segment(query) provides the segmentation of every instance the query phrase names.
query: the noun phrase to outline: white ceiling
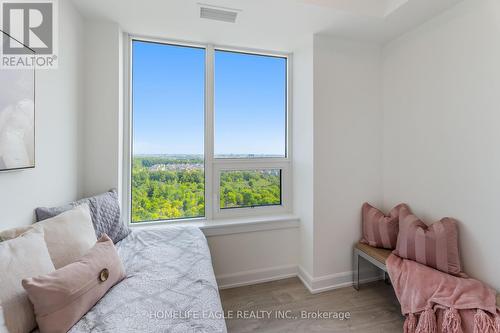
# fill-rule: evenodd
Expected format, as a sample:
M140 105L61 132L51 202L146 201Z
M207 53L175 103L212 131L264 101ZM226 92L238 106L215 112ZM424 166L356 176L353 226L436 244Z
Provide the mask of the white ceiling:
M181 40L282 51L292 51L295 47L314 34L319 33L337 36L343 38L383 43L398 36L438 14L462 0L72 0L87 19L112 21L120 24L123 30L132 34ZM208 20L199 18L199 2L218 6L241 9L235 24Z
M409 1L407 0L304 0L304 2L332 8L335 9L350 12L359 15L383 18L389 15Z

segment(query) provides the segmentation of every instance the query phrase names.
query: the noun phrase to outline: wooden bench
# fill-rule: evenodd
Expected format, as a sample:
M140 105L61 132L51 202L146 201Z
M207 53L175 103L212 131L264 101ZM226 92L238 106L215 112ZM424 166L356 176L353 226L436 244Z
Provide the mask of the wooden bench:
M387 274L386 261L392 251L384 249L376 248L370 246L362 243L357 243L354 248L354 268L353 285L356 290L359 290L359 257L361 257L374 265L382 270ZM500 294L497 294L497 306L500 306Z
M386 261L392 251L384 249L376 248L370 246L362 243L357 243L354 248L354 254L353 281L353 285L356 290L359 290L359 258L361 257L385 272L384 274L387 274Z

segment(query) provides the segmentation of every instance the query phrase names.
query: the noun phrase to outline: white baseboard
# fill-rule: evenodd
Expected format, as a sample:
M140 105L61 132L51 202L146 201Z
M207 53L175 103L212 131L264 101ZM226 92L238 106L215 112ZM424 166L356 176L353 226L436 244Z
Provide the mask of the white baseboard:
M219 289L227 289L236 287L256 284L278 280L289 278L297 276L297 265L286 265L288 266L283 266L261 269L252 270L229 274L225 274L217 276L216 277Z
M353 272L351 271L322 276L317 278L313 278L309 273L299 266L298 269L298 277L306 287L312 294L315 294L331 290L342 288L349 287L353 285ZM380 274L376 274L376 275L361 279L359 283L366 283L381 280L384 278Z
M231 274L220 275L216 277L219 289L226 289L256 284L278 280L294 277L298 277L309 291L313 294L336 289L353 286L353 272L351 271L328 275L314 278L300 266L291 265L283 266L245 271ZM360 283L365 283L382 280L384 276L378 275L374 275L360 280Z

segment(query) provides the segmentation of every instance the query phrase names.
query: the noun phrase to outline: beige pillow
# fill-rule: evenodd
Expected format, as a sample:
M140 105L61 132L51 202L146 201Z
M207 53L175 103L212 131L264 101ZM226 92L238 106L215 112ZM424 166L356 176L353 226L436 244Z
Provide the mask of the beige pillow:
M0 232L0 242L3 241L12 239L17 237L29 230L34 226L30 225L28 226L24 226L5 230ZM1 330L0 333L2 333Z
M52 218L36 223L30 226L12 229L0 232L0 238L5 240L14 238L31 229L43 229L48 250L55 268L58 269L78 260L82 256L91 248L93 247L97 240L95 234L88 205L83 204Z
M33 308L21 283L22 279L49 273L55 270L48 251L44 238L43 230L37 229L33 229L14 239L3 241L0 245L0 301L2 313L0 316L0 329L6 327L9 333L22 333L29 332L36 327L35 317L33 312ZM2 318L5 323L2 328Z

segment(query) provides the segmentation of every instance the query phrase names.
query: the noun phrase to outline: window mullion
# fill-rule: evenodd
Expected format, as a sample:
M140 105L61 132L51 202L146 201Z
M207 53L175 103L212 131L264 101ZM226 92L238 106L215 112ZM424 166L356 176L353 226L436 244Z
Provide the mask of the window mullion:
M207 219L212 219L214 212L214 205L217 200L215 199L214 184L213 162L214 160L214 49L213 45L208 45L206 48L205 85L205 214Z

